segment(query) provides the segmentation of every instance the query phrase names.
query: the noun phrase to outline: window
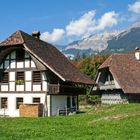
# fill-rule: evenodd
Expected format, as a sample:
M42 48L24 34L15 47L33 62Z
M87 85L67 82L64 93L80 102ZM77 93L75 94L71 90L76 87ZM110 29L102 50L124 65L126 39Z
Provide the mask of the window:
M22 103L23 105L23 98L16 98L16 109L19 109L19 107Z
M71 106L71 100L69 95L67 98L67 108L70 108Z
M7 107L7 103L8 99L6 97L2 97L4 98L1 98L1 109L6 109Z
M39 71L33 71L33 83L40 83L41 81L41 72Z
M16 60L19 61L23 61L24 60L24 56L25 54L24 50L20 50L22 49L16 51Z
M40 103L40 98L33 98L33 103Z
M24 82L24 72L17 72L16 80L23 80Z
M76 97L72 96L72 106L75 107L76 107Z
M8 83L9 75L8 77L8 72L3 72L1 78L1 82L4 83Z
M106 78L106 81L110 81L114 80L112 74L109 72Z

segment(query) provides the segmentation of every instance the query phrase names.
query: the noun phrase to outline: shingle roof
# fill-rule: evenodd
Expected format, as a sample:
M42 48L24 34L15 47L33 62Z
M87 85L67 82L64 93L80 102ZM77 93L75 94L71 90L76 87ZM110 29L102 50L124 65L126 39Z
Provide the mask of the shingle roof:
M117 81L118 83L121 87L125 94L126 93L140 93L140 61L136 60L136 59L133 52L132 54L115 54L110 56L99 68L99 70L106 68L109 68L110 71Z
M8 38L4 41L0 43L0 47L10 46L19 45L23 45L25 48L26 49L41 61L51 70L57 75L64 81L74 82L78 83L89 84L94 84L94 81L79 71L76 67L72 65L69 61L60 51L50 44L36 38L22 31L17 31L14 33Z

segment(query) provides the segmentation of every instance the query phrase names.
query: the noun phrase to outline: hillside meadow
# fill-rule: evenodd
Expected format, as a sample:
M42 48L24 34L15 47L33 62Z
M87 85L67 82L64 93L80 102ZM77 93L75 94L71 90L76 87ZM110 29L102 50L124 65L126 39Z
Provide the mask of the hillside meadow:
M123 105L118 105L104 106L96 108L92 107L93 108L86 108L80 113L75 115L67 116L46 117L44 118L0 118L0 140L56 140L139 140L140 138L140 104L121 104Z

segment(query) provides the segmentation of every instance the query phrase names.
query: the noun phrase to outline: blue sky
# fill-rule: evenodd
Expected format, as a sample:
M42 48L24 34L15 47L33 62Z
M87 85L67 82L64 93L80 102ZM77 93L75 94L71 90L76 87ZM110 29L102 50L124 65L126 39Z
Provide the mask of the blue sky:
M92 34L109 30L116 30L125 28L140 20L140 0L21 0L1 0L0 7L0 40L4 39L17 30L22 30L30 34L33 30L38 30L42 33L41 38L46 41L56 44L66 44L72 41L81 39Z

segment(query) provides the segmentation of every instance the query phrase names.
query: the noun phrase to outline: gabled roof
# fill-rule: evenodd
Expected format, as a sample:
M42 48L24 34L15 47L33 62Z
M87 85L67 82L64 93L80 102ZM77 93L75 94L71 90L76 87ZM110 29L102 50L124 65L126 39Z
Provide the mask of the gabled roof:
M99 70L107 68L109 68L109 70L117 81L120 86L124 92L125 93L140 93L140 61L136 60L134 53L130 54L115 54L110 56L99 68Z
M23 45L26 50L28 51L35 57L40 61L52 71L59 77L64 81L87 84L94 84L94 81L79 71L76 67L72 65L66 57L57 49L52 45L36 38L22 31L17 31L14 33L8 38L4 41L0 43L0 47L12 46L17 45Z

